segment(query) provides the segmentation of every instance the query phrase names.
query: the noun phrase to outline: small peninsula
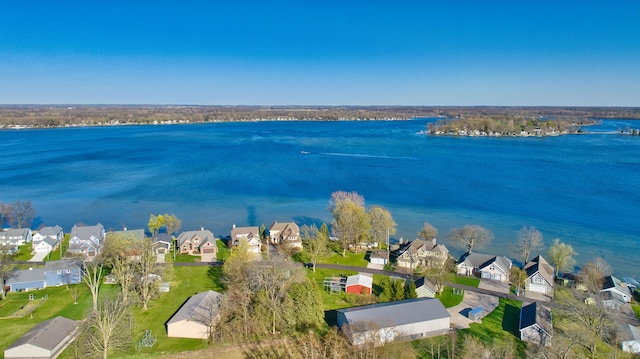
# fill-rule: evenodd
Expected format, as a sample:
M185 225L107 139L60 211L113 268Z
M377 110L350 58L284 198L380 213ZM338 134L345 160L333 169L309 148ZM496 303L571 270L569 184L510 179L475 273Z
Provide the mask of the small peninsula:
M503 116L473 116L469 117L448 118L433 122L428 124L426 133L430 135L459 136L491 136L495 137L506 136L526 137L533 136L553 136L584 133L583 127L597 124L598 121L591 119L562 118L525 117Z

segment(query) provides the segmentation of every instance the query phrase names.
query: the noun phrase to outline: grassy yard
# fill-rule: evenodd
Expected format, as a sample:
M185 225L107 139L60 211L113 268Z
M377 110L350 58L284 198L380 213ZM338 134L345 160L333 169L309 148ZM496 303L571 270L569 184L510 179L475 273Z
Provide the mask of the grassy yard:
M331 310L344 308L353 306L344 292L338 295L331 294L323 288L323 282L326 277L338 277L342 275L348 276L349 275L357 274L357 272L351 271L342 271L330 269L325 269L317 268L315 273L308 269L307 270L307 276L316 282L322 293L323 310Z
M474 287L478 288L480 281L478 278L469 277L455 276L453 281L458 284L460 284Z
M13 259L13 260L20 261L27 261L31 259L33 257L32 252L32 248L31 243L30 243L29 243L19 246L18 245L18 250Z
M640 304L634 304L633 303L632 308L637 318L640 319Z
M200 257L198 256L191 255L187 254L177 254L175 260L175 262L195 262L199 261Z
M445 308L450 308L456 306L462 302L464 297L464 293L461 295L454 294L453 288L445 287L442 294L436 294L436 298L440 299Z
M69 245L69 239L70 235L65 233L65 237L61 245L62 251L59 246L56 250L55 250L50 253L50 255L44 258L44 261L50 261L59 260L61 259L60 254L62 252L63 256L66 251Z
M217 242L217 261L219 262L223 262L228 258L230 254L230 250L226 244L220 239L217 239L216 244Z
M482 323L471 323L469 329L460 330L461 338L465 335L471 335L480 340L483 344L493 346L508 345L513 344L517 353L516 357L526 357L526 344L519 340L519 332L518 328L519 322L519 313L522 302L500 298L499 306L493 311L482 319Z
M365 252L355 253L348 252L344 258L340 253L334 253L329 256L318 260L319 263L338 264L352 266L362 267L366 267L368 263L364 258L366 254Z

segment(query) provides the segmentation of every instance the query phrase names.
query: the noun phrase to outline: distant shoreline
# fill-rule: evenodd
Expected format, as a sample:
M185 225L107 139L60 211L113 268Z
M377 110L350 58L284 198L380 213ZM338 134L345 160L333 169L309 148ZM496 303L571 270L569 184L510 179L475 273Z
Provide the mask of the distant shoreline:
M462 118L511 118L582 119L580 120L602 119L640 120L640 108L616 107L546 107L454 106L195 106L125 105L0 105L0 129L9 130L112 126L193 124L236 122L290 121L374 121L391 120L400 121L421 118L455 119Z

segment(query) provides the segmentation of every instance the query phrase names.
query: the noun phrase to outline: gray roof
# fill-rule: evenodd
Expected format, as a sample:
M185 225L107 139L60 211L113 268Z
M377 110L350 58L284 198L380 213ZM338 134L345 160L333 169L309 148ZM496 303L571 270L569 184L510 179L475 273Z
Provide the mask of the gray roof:
M39 230L38 233L43 236L57 236L62 230L62 228L60 226L56 225L57 226L49 227L44 227Z
M102 235L104 228L102 224L98 223L97 225L93 226L74 226L71 231L70 238L75 236L82 240L88 240L92 235L102 241Z
M614 288L618 290L622 293L629 294L631 294L628 288L617 278L611 275L611 276L604 277L602 289L604 290L608 289L612 289Z
M47 237L43 239L43 242L47 243L49 246L54 247L60 241L56 238L51 237Z
M26 344L30 344L34 346L48 350L53 350L69 335L77 329L79 324L77 321L58 316L38 324L21 337L11 344L7 349L11 349Z
M13 271L9 278L6 278L6 284L20 283L41 281L44 282L45 280L45 270L42 268L35 268L33 269L17 270Z
M184 242L188 240L192 240L196 238L200 239L201 244L208 242L212 242L216 246L216 242L214 238L214 235L211 231L202 229L204 230L192 231L188 231L182 232L178 238L178 245L181 246Z
M167 323L168 324L186 320L202 323L204 321L212 320L219 308L222 298L222 294L212 290L199 293L189 298L183 305L171 318Z
M525 265L524 269L527 273L527 277L531 277L533 275L538 272L544 277L547 282L553 285L554 269L542 256L538 255L533 259Z
M546 308L543 306L538 306L536 301L532 303L522 307L520 317L519 329L521 330L529 327L536 324L542 328L547 334L552 335L553 330L552 325L552 318L550 309Z
M82 261L78 259L62 259L64 260L50 261L45 262L45 271L69 270L78 269L82 269Z
M511 261L508 257L484 254L471 252L467 252L460 258L459 263L464 263L471 267L475 268L482 269L491 264L495 262L508 273L510 269L511 265Z
M629 339L636 340L640 340L640 329L630 324L628 326L630 337Z
M433 292L436 293L436 287L434 283L424 277L420 277L414 281L416 288L420 288L420 287L424 286Z
M388 323L395 326L446 318L451 316L438 299L428 298L418 298L368 305L364 306L340 309L336 311L342 313L349 323L375 321L381 323Z

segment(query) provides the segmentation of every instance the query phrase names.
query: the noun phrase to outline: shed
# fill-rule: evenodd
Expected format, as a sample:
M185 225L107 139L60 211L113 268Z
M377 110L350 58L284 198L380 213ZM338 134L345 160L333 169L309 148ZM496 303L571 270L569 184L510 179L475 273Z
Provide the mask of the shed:
M55 358L77 337L79 322L59 316L38 324L4 350L4 357L7 359L22 358Z
M428 298L417 298L342 309L337 310L337 325L350 336L353 342L359 345L372 342L376 345L381 345L396 339L404 338L415 339L431 335L443 334L449 331L450 325L450 315L438 299Z
M416 293L418 298L428 297L429 298L434 298L437 291L435 285L429 280L424 277L419 277L414 283L416 287Z
M483 315L483 308L481 307L477 307L470 310L467 315L468 318L475 321L475 320L479 320Z
M222 298L222 294L211 290L199 293L189 298L183 305L171 318L167 323L167 336L172 337L201 339L207 339L209 334L210 325L217 320L218 313Z
M552 319L551 309L549 309L534 302L521 308L519 328L521 340L524 341L546 346L551 345L551 339L553 334Z
M372 286L373 285L372 281L372 277L362 274L355 275L349 276L346 279L345 292L349 293L358 294L371 294Z
M386 250L372 250L369 255L369 260L371 264L386 265L388 262L388 251Z

